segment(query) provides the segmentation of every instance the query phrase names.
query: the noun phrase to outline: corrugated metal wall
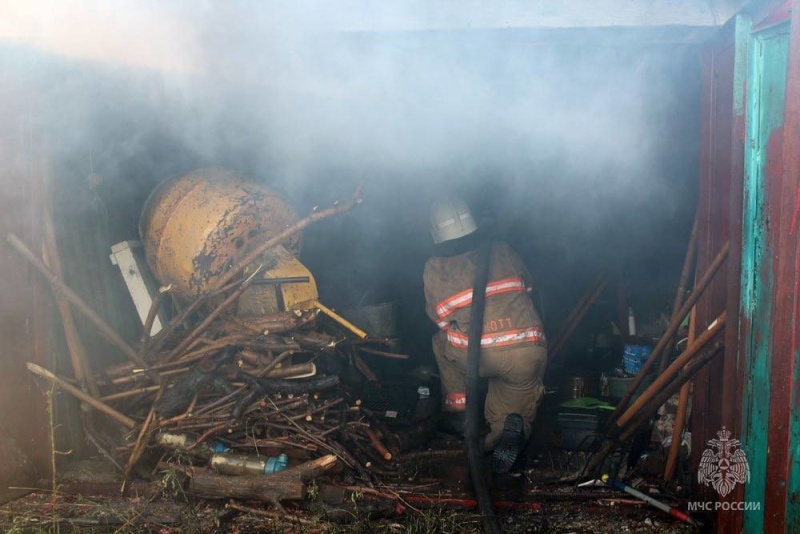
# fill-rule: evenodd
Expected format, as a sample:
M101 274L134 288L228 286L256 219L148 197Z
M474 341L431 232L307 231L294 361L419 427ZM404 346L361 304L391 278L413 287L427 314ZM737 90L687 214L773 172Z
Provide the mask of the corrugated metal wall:
M101 202L87 185L89 169L66 164L53 155L68 153L59 143L74 133L65 122L53 122L63 101L57 100L38 70L30 66L41 60L24 54L22 59L5 63L10 68L0 73L0 248L4 262L0 277L0 338L4 342L0 358L0 444L0 502L21 492L7 491L9 487L31 488L48 487L52 461L46 395L49 385L43 381L36 382L25 366L25 362L35 362L69 379L73 376L61 321L49 285L4 241L7 233L13 233L23 240L37 256L43 256L41 222L46 187L51 187L57 241L66 283L77 293L117 331L131 340L137 339L141 328L117 267L110 263L108 256L113 241L109 231L109 216ZM86 442L75 399L57 388L53 392L54 410L58 424L55 433L56 448L73 454L56 456L60 464L81 456ZM77 325L93 366L98 367L122 360L117 350L102 338L93 326L79 314L75 314ZM0 60L13 59L14 51L1 50Z
M47 297L39 278L5 242L5 236L11 231L39 250L40 246L39 220L43 163L35 93L21 80L0 72L0 157L0 227L2 267L0 271L0 338L3 342L0 378L0 459L0 501L19 493L10 487L37 487L41 479L48 480L50 464L50 448L44 397L24 365L30 360L45 365L48 351L49 326L46 322Z

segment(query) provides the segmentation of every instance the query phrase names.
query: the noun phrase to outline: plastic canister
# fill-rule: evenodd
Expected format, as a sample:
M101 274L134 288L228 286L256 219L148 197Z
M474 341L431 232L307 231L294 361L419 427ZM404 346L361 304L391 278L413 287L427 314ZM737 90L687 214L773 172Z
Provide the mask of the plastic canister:
M279 472L285 470L288 466L288 458L286 454L281 454L276 457L261 457L249 455L224 453L220 453L212 456L210 463L211 467L221 474L230 475L267 474Z
M276 457L268 457L265 464L264 473L273 473L285 470L288 466L288 458L286 454L281 454Z
M644 363L649 357L652 351L652 346L646 345L642 345L626 344L624 349L623 360L623 364L624 368L627 373L635 374L640 371Z

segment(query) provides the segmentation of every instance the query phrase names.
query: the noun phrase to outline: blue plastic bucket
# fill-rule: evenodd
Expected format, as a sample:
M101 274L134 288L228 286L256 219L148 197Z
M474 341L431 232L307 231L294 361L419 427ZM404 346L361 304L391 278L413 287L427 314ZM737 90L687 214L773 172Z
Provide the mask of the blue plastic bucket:
M628 345L626 344L624 349L623 362L624 370L628 373L635 374L640 371L644 363L649 357L652 351L652 347L648 345Z

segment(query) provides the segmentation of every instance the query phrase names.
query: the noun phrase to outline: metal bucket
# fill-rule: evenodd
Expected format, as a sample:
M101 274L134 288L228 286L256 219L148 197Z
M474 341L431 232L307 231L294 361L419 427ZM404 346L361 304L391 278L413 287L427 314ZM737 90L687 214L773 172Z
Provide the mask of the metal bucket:
M571 376L570 379L570 399L577 399L586 396L586 387L585 380L583 376Z
M354 324L368 333L371 337L380 337L395 338L399 337L398 318L398 310L396 302L385 302L372 305L362 306L358 308L342 311L342 316Z
M592 397L599 393L598 381L598 377L594 372L578 369L572 369L570 374L562 375L557 381L561 393L559 397L563 401L584 397Z
M635 377L623 377L610 375L612 376L607 376L608 386L608 397L615 399L621 399L625 394L629 388Z

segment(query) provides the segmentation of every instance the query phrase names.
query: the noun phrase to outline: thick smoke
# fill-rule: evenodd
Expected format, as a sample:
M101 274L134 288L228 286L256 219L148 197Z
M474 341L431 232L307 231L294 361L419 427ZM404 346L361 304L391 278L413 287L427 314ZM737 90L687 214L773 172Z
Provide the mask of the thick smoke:
M239 168L287 193L301 211L348 196L357 182L365 181L365 204L356 212L307 233L305 259L319 279L323 294L344 307L364 298L399 300L408 312L410 326L422 325L420 279L423 259L431 253L426 214L431 201L443 194L462 194L482 216L494 220L495 231L519 249L541 281L545 299L554 309L567 304L598 270L624 263L633 281L649 281L632 289L632 299L647 300L653 284L663 289L674 283L693 211L697 161L699 76L697 48L687 45L654 45L647 31L613 30L538 31L470 28L455 3L449 20L442 7L404 11L396 6L376 14L383 3L367 3L370 13L327 10L330 21L291 2L188 2L174 3L53 3L46 6L54 15L36 31L47 33L47 25L62 24L55 39L10 38L1 54L46 97L59 173L77 188L88 188L87 175L102 175L103 183L93 193L110 213L111 240L135 239L136 217L148 190L163 177L208 164ZM431 21L458 20L448 29L433 30ZM384 26L368 32L363 20L380 20ZM23 9L18 20L31 20Z

